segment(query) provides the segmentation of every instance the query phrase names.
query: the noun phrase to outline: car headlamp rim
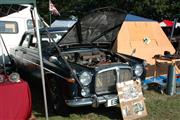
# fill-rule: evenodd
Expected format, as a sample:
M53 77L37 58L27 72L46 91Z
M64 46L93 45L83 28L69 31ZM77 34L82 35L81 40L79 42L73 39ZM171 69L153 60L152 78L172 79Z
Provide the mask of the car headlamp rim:
M143 74L143 66L141 64L137 64L136 66L135 64L134 71L135 75L139 77Z
M91 83L92 79L92 74L91 73L87 71L84 71L80 73L79 78L80 82L85 86L87 86Z

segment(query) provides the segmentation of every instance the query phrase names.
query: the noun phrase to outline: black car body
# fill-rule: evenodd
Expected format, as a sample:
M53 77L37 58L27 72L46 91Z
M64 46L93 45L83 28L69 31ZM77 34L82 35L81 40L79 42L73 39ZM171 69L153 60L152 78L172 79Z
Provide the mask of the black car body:
M113 44L116 39L118 32L125 17L126 13L119 10L114 9L99 9L92 12L88 15L77 21L77 22L61 39L57 39L61 31L56 28L49 28L41 29L40 31L43 59L45 73L47 93L48 95L48 100L50 104L55 111L59 113L64 111L65 106L77 107L91 105L97 108L100 104L104 104L107 106L113 106L118 104L118 99L116 87L116 83L124 81L140 79L144 79L145 75L145 67L144 60L130 56L118 53L115 53L111 51ZM29 31L24 34L18 47L11 51L11 53L16 62L21 74L28 76L33 76L33 81L36 78L41 78L40 74L40 70L38 50L35 36L33 31Z

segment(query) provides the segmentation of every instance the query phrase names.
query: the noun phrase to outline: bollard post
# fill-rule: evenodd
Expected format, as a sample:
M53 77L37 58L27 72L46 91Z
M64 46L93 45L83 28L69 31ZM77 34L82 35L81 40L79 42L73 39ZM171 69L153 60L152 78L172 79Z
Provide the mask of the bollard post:
M176 77L175 64L172 64L168 66L168 71L167 84L167 91L166 91L168 95L169 95L173 96L176 92Z

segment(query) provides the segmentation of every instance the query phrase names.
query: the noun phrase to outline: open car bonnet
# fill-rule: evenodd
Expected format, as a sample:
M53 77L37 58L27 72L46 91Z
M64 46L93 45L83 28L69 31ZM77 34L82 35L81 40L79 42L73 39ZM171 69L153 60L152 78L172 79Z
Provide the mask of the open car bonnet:
M91 12L87 15L83 17L75 23L73 27L58 41L58 43L60 46L69 45L95 45L99 47L102 47L102 45L106 48L112 49L111 48L116 38L120 28L127 14L126 12L117 9L111 8L101 8L103 9L98 9Z

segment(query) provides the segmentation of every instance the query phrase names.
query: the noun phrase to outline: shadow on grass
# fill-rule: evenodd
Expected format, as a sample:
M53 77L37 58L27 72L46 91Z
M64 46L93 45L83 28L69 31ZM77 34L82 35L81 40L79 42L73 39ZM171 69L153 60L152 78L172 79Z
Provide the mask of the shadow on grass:
M119 106L112 107L106 108L108 107L104 107L104 105L100 105L99 108L94 108L90 106L74 108L70 108L69 112L69 116L66 117L70 117L73 113L74 116L74 114L79 117L85 116L89 114L93 114L95 116L100 116L104 117L108 119L116 119L120 120L122 119L121 112ZM33 85L33 87L31 84L30 89L31 87L32 99L32 104L33 114L38 118L45 117L45 113L44 104L43 96L42 87L38 87L37 85ZM49 114L49 117L53 117L57 115L52 114L52 112L51 112L47 114ZM70 119L72 119L71 117Z
M120 120L122 119L121 114L120 108L118 107L112 107L108 108L103 106L102 104L101 106L98 107L100 108L92 108L91 106L85 107L74 108L72 109L70 114L85 115L91 113L98 115L100 115L106 117L110 119L116 119Z

